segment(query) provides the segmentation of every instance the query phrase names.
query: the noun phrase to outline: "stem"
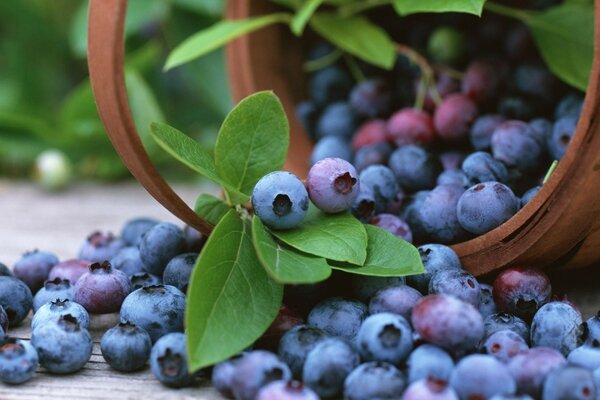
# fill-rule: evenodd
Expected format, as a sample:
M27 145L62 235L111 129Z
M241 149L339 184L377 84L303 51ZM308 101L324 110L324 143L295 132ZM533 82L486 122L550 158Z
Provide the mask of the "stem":
M549 179L557 167L559 162L557 161L559 160L554 160L548 170L543 180L543 183L541 184L546 184L546 183Z
M421 80L415 101L415 108L421 110L423 107L426 95L429 91L432 97L432 100L437 104L441 104L441 98L435 86L435 73L433 68L425 58L413 49L408 46L397 43L395 45L396 52L408 58L412 62L418 66L421 72Z
M487 1L484 7L485 9L494 13L508 17L513 18L520 20L524 22L529 19L530 15L527 11L506 6L499 4L493 2Z
M364 74L361 70L356 61L353 57L347 54L344 54L344 59L346 63L351 74L357 83L365 80L366 78Z
M335 50L324 56L314 60L308 61L304 63L303 68L305 72L313 72L326 67L336 62L344 53L337 47Z
M343 17L347 17L361 13L370 9L391 4L391 0L363 0L363 1L342 6L339 7L338 10L339 15Z

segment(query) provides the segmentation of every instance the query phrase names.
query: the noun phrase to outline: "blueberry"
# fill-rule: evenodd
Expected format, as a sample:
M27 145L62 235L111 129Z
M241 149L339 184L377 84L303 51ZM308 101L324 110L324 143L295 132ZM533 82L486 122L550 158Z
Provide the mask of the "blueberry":
M57 278L54 280L45 282L43 288L36 293L33 299L33 308L34 314L42 306L45 304L55 300L69 300L73 299L74 292L73 288L68 280L64 280Z
M127 246L137 246L141 240L142 236L153 227L160 222L152 218L141 217L139 218L132 219L126 222L121 231L121 239L125 242Z
M151 370L155 377L164 385L175 388L189 386L193 381L193 377L188 370L188 363L186 345L186 339L184 334L172 332L161 337L152 347L150 354L150 362Z
M464 152L456 150L447 150L438 155L441 163L444 170L451 170L460 169L463 162L467 155Z
M531 129L531 132L536 139L542 146L546 146L547 141L551 137L553 125L552 122L544 118L537 118L530 121L529 125Z
M339 158L325 158L312 166L308 173L306 181L306 185L310 199L318 208L327 213L335 213L348 210L354 203L359 194L360 186L355 168L349 163Z
M436 186L448 185L451 186L456 186L460 188L465 189L471 185L467 176L462 170L458 169L448 169L439 174L436 180Z
M305 384L313 390L321 397L325 398L334 397L342 393L345 379L359 363L359 356L350 343L340 338L330 338L320 341L315 347L307 356L303 369L303 380Z
M183 331L183 323L185 303L185 296L181 291L174 287L169 285L158 285L140 288L134 291L125 298L121 307L120 314L121 321L129 321L147 331L154 343L162 336L172 332L179 332Z
M585 340L585 344L595 347L600 347L600 310L597 314L591 317L585 321L584 326L584 333L583 340Z
M568 304L558 301L552 301L542 306L535 314L531 326L531 342L532 346L540 346L552 348L560 352L565 356L571 351L581 344L581 340L584 329L580 312Z
M0 328L5 332L7 332L9 324L9 319L7 314L2 305L0 305Z
M494 302L493 295L493 287L488 284L480 283L480 297L479 310L484 318L492 314L497 313L497 308Z
M423 297L420 292L413 288L402 284L397 284L385 287L376 292L369 302L369 312L371 315L381 313L393 313L401 316L410 321L412 310L419 300Z
M190 253L199 253L202 249L207 239L207 237L197 230L188 225L186 225L183 230L184 235L186 243L186 251Z
M310 389L298 381L288 381L281 380L277 381L274 381L261 388L256 396L256 400L319 400L319 396Z
M484 182L494 181L503 182L508 182L508 172L503 163L493 158L490 153L482 152L474 152L465 159L462 165L462 169L471 184L469 186Z
M37 352L30 342L19 339L11 338L5 338L0 344L0 380L4 383L14 385L23 383L32 378L35 373L39 363L39 358Z
M315 129L316 123L320 114L320 110L318 106L314 103L310 101L304 101L297 104L295 109L295 113L296 117L300 123L305 132L309 134L310 137L314 139L316 136Z
M361 125L354 134L352 140L352 146L353 150L357 151L366 146L387 143L389 136L387 129L387 125L385 121L380 119L375 119L373 120L368 120Z
M465 45L466 41L462 33L452 27L446 26L442 26L435 29L430 36L427 45L428 54L437 62L450 64L455 63L461 59L465 51L466 47Z
M422 147L415 145L405 145L393 152L389 160L389 165L396 177L401 187L409 191L415 191L431 189L435 186L437 177L442 169L440 162L434 155L426 150Z
M31 291L27 285L17 278L6 276L0 276L0 304L4 309L8 317L9 323L12 326L17 326L25 319L32 307L33 299Z
M68 314L75 319L82 329L89 329L90 325L90 320L89 315L83 306L70 300L55 300L41 306L33 316L31 323L32 330L35 330L39 326L47 324L53 321L57 321L60 317Z
M505 164L509 168L513 167L525 173L532 172L539 168L544 156L543 147L538 141L538 137L529 124L521 121L509 120L497 127L492 136L491 143L492 153L494 157Z
M507 329L516 333L520 336L527 342L529 342L530 336L530 329L526 322L522 320L522 319L511 314L501 312L489 315L484 319L485 337L488 337L498 331Z
M400 215L409 225L413 234L413 241L418 242L423 242L428 239L426 235L422 220L421 219L420 210L424 201L431 191L419 191L407 197L400 212Z
M145 287L157 285L160 285L164 282L159 277L149 274L146 272L140 272L133 275L129 277L132 287L132 291Z
M237 360L235 366L235 372L232 379L231 386L232 392L235 399L244 400L253 400L261 388L273 381L287 380L291 379L291 373L287 365L278 358L275 354L262 350L256 350L247 353Z
M459 199L457 206L457 217L460 224L465 230L475 234L483 234L492 230L501 225L513 216L519 210L519 201L512 191L509 187L499 182L490 181L477 184L464 192Z
M409 383L413 383L425 379L432 379L438 381L449 381L451 373L454 367L454 362L451 356L445 351L439 347L429 344L423 344L415 349L410 355L407 361L407 370Z
M529 347L524 339L519 335L513 331L506 329L495 332L492 334L485 340L484 347L486 351L489 355L493 356L503 363L508 363L512 357L529 349Z
M50 372L58 374L66 374L75 372L81 370L90 358L92 353L92 339L89 332L80 325L75 317L69 314L62 315L55 321L48 321L48 323L40 324L32 331L31 342L38 352L40 364Z
M489 399L492 400L535 400L530 396L525 394L521 394L515 395L517 394L513 395L496 395Z
M311 165L313 165L320 160L330 157L335 157L343 159L349 162L352 161L352 151L350 145L346 139L334 136L325 136L319 140L315 145L311 157Z
M352 341L357 334L361 325L367 316L367 308L363 303L353 300L334 297L325 300L314 307L309 314L307 320L308 325L314 326L321 329L328 334L334 336L339 336Z
M550 372L566 364L565 358L556 350L544 347L535 347L513 357L508 364L509 371L517 383L517 389L519 393L528 394L536 398L541 395L542 387L545 379Z
M51 253L34 250L34 251L26 253L18 260L14 266L14 275L25 283L30 289L32 293L37 292L48 278L50 271L59 261L55 255Z
M564 155L574 135L578 120L575 117L567 116L556 121L553 127L551 136L548 141L548 151L551 157L556 160L560 160Z
M346 98L352 86L352 81L348 74L342 69L336 66L330 66L317 71L309 78L309 91L311 99L319 106L324 106L332 102L342 100Z
M579 118L582 110L583 104L583 99L580 95L574 94L568 95L559 102L555 110L554 114L554 118L557 120L561 119L561 118L570 116L572 117Z
M130 277L135 274L145 272L145 268L143 262L141 261L140 250L136 247L125 247L114 256L110 261L111 265L115 268L123 272Z
M232 387L232 383L236 370L237 363L244 354L244 353L215 365L212 370L211 383L222 395L228 398L233 398Z
M402 399L405 400L421 400L425 399L432 400L458 400L458 396L452 388L448 386L447 382L433 379L421 379L423 380L416 381L410 384L404 393Z
M104 314L118 311L122 303L131 291L132 287L129 279L126 274L119 270L113 269L109 262L106 261L101 264L96 262L90 266L89 272L83 275L77 282L74 287L74 293L73 300L86 308L90 313L99 314Z
M469 355L459 361L450 378L450 383L461 399L487 399L495 395L510 395L515 393L517 388L516 384L507 367L493 357L486 355Z
M128 322L123 322L105 332L101 340L101 351L104 358L109 365L116 370L128 372L135 371L143 368L146 364L149 358L152 347L151 339L149 335L146 331L135 325Z
M576 400L596 400L597 390L594 379L591 371L580 367L567 365L556 369L549 373L544 383L543 390L543 396L544 400L559 400L563 399Z
M97 231L89 235L80 248L78 258L93 263L101 262L112 259L122 248L126 247L125 242L117 238L110 233L105 233Z
M139 244L140 258L147 272L161 277L168 262L177 255L185 252L186 243L185 238L181 229L175 225L170 223L159 223L150 229L143 237Z
M523 207L530 202L533 197L541 190L542 186L538 185L526 191L521 197L520 201L520 205L521 209Z
M303 183L294 175L288 172L276 171L268 174L261 178L254 188L252 196L252 204L255 212L262 222L274 229L290 229L296 227L304 218L308 209L309 200L307 191Z
M462 81L461 88L462 92L479 104L488 104L495 99L500 88L501 80L501 75L491 62L478 60L470 63L465 72Z
M361 185L361 192L358 197L357 202L361 199L363 192L367 193L370 191L375 201L374 207L376 213L385 212L390 205L395 201L400 190L394 172L388 167L381 165L373 165L366 168L360 173L359 178ZM360 211L360 206L355 203L355 207ZM362 215L366 213L358 213Z
M422 274L410 276L407 277L407 283L424 294L428 294L429 283L432 275L441 270L455 269L459 269L462 267L458 256L450 247L440 244L426 244L418 247L418 250L424 267L427 272Z
M541 65L533 64L523 64L516 67L514 74L514 81L516 90L521 93L532 98L532 102L543 103L553 102L554 100L558 83L556 78L548 69Z
M318 121L316 129L318 139L327 136L335 136L349 140L357 129L358 121L354 111L348 103L344 102L336 102L327 106L324 110Z
M389 158L393 150L391 146L387 143L376 143L374 144L366 145L357 150L354 156L354 161L353 163L357 171L360 172L369 166L380 164L387 164Z
M413 240L412 232L409 225L403 220L398 216L391 214L383 213L375 216L369 220L369 223L378 227L386 230L391 233L395 236L408 242L412 242Z
M0 276L14 276L13 272L4 264L2 263L0 263Z
M434 125L439 137L447 141L460 141L468 136L472 125L478 115L478 110L476 105L468 96L461 94L451 94L445 98L437 108L434 115Z
M54 280L58 278L71 281L71 285L74 285L80 277L88 271L91 263L85 260L72 259L66 261L60 262L53 267L52 268L48 276L48 280Z
M532 102L522 96L514 95L511 95L500 98L497 109L498 113L509 119L528 120L532 118L538 114L537 106Z
M368 276L352 274L353 275L348 276L350 289L351 291L352 297L366 303L381 289L391 286L399 285L403 286L405 283L405 277L388 277Z
M163 280L164 284L175 286L183 292L186 293L192 271L196 263L198 257L198 253L185 253L175 257L168 263L163 275Z
M278 351L279 357L288 365L294 377L299 379L302 375L302 369L306 358L308 354L319 342L327 337L326 333L320 329L315 327L304 325L297 325L286 332L280 339Z
M350 104L358 116L372 118L388 114L391 110L393 95L391 88L388 83L380 79L368 79L357 84L350 93L349 100Z
M442 294L451 295L476 307L479 307L480 301L480 287L476 278L472 275L459 269L450 269L446 270L441 270L432 275L429 285L429 294Z
M591 371L595 370L600 368L600 348L587 345L583 345L578 347L571 351L567 357L568 364L576 365L587 369Z
M413 346L412 339L412 330L407 320L403 317L399 315L390 313L380 313L369 316L363 323L356 337L356 343L362 360L369 361L380 361L387 362L398 365L407 358L411 351Z
M387 129L391 140L398 146L404 146L409 144L428 145L432 144L435 139L435 132L431 116L427 113L418 109L408 108L404 108L392 115L387 124Z
M467 236L467 232L459 222L457 215L457 205L465 189L454 186L436 186L424 199L420 209L418 210L422 226L428 237L435 241L442 243L453 243L462 240Z
M453 352L460 353L475 349L484 336L484 323L479 311L470 304L448 295L439 294L426 296L415 305L412 315L412 323L415 330L424 340Z
M551 297L551 286L549 278L543 271L534 268L512 267L501 272L494 281L494 299L499 310L513 314L527 321L531 320L538 309L549 301Z
M406 379L402 372L393 365L385 362L369 362L360 365L351 372L346 378L344 382L344 400L360 400L383 399L399 399L406 385Z

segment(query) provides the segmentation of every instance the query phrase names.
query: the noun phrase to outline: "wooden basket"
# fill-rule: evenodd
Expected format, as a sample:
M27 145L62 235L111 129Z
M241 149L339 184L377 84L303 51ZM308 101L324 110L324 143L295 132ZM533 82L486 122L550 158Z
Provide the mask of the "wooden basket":
M501 226L490 232L471 240L452 246L461 258L465 268L476 275L489 273L509 265L523 265L552 268L580 268L600 261L600 122L595 112L600 104L599 90L600 86L599 62L600 58L600 9L596 7L595 55L590 81L582 114L574 137L567 152L550 179L543 187L537 196L512 218ZM88 33L88 56L91 82L100 115L115 148L133 175L155 199L183 221L204 233L210 233L212 226L198 217L176 194L158 173L148 157L137 134L128 104L123 74L123 29L127 0L91 0ZM310 141L294 117L294 104L303 98L303 74L300 68L302 57L301 48L285 27L275 26L241 38L230 44L227 51L230 80L235 101L259 90L272 89L281 99L290 117L291 133L290 151L286 168L302 176L306 175L311 147ZM228 18L236 19L263 14L271 9L268 0L230 0L227 9Z

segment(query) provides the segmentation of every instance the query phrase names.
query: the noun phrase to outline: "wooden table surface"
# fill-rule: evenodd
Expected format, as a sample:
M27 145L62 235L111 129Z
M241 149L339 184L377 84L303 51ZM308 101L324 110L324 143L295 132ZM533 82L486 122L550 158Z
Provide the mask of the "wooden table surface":
M106 230L118 233L125 220L139 216L147 216L181 224L157 203L142 189L134 183L111 185L77 185L65 192L57 194L46 193L27 183L0 181L0 262L12 266L23 252L36 248L56 253L62 259L74 257L85 237L94 230ZM106 364L101 356L98 343L104 331L118 322L117 314L92 317L91 332L95 342L92 358L81 372L65 376L51 375L40 369L32 380L21 386L10 386L0 383L0 400L27 399L115 399L223 399L205 380L194 387L182 389L170 389L163 386L154 378L148 368L140 372L125 374L113 370ZM600 309L600 266L596 267L569 273L555 273L552 280L556 292L565 293L582 311L586 318ZM176 186L176 190L188 204L192 204L200 192L215 192L215 187L190 186ZM19 327L9 330L9 334L19 337L29 338L29 318Z

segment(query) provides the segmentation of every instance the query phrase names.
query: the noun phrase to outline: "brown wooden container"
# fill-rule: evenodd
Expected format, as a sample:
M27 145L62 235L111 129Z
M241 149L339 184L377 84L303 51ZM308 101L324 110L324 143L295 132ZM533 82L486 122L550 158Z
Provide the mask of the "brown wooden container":
M595 57L584 107L576 133L567 152L550 179L534 199L505 224L486 234L452 247L460 256L465 268L477 275L489 273L509 265L525 265L550 268L580 268L600 261L600 121L595 111L600 105L600 28L600 9L596 7ZM89 40L89 62L91 81L101 117L116 148L125 163L141 184L162 204L185 222L208 234L212 226L197 217L172 190L152 166L139 140L129 111L123 79L123 24L126 0L91 0ZM230 44L227 50L229 73L234 97L236 101L258 90L274 90L282 101L290 118L292 138L286 168L302 176L306 175L311 144L293 115L294 104L303 98L304 77L300 68L302 56L298 42L283 25L274 27L243 37ZM269 0L230 0L227 9L228 18L239 19L268 12L271 6Z

